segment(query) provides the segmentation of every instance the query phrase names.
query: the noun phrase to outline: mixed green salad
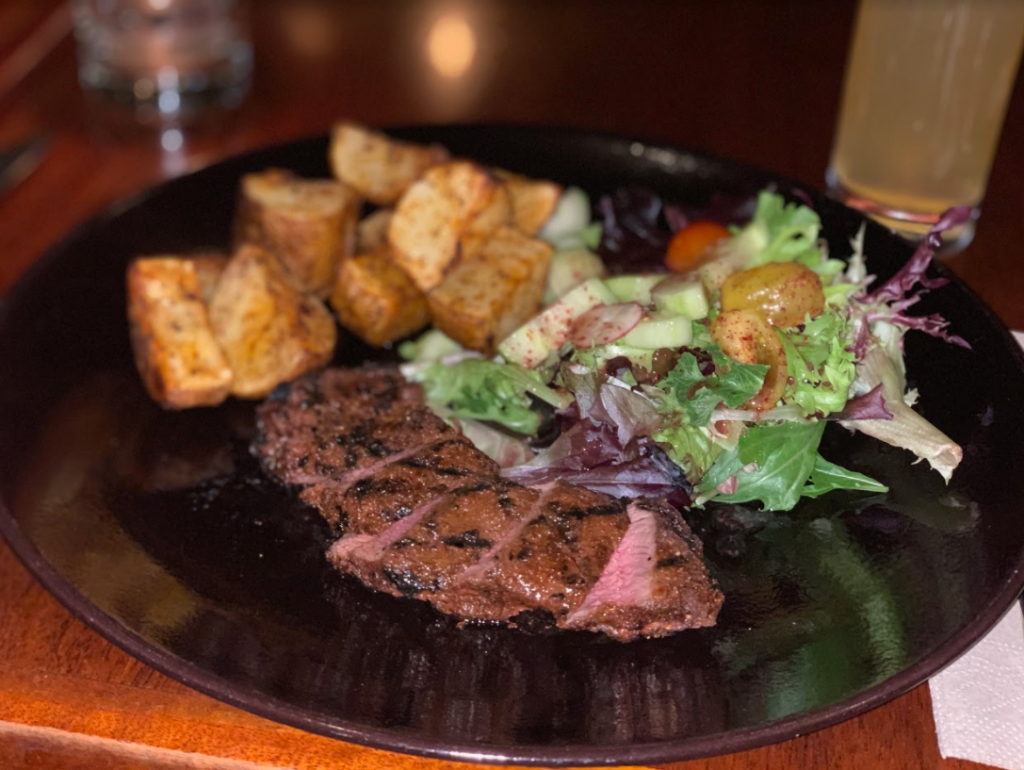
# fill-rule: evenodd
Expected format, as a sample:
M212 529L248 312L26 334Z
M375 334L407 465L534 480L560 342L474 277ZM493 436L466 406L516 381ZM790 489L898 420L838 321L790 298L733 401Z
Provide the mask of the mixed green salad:
M405 377L423 384L429 404L502 465L504 475L527 485L563 479L618 496L659 496L683 507L714 501L758 504L768 510L789 510L803 497L816 497L836 489L885 492L883 484L820 455L819 444L830 421L910 451L948 480L962 457L961 448L912 409L917 394L906 387L903 336L913 328L968 348L939 315L915 316L907 313L923 293L945 282L925 274L943 230L961 222L967 212L951 209L896 276L876 286L865 265L862 230L853 238L845 261L830 257L815 210L771 191L762 191L749 211L733 207L716 221L664 204L650 192L626 189L599 201L595 218L586 194L570 187L541 235L555 246L544 309L501 343L491 359L463 349L434 329L401 347Z

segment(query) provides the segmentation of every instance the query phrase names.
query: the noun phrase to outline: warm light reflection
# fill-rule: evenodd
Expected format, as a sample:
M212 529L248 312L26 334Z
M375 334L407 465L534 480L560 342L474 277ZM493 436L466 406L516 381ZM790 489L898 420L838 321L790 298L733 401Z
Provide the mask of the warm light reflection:
M295 3L283 7L280 16L286 37L294 49L302 55L313 58L324 57L331 53L338 44L336 24L329 15L329 9L319 4L307 3Z
M438 17L431 26L427 38L427 53L430 64L441 76L452 79L459 78L466 74L472 64L476 54L477 42L475 33L464 15L454 11Z

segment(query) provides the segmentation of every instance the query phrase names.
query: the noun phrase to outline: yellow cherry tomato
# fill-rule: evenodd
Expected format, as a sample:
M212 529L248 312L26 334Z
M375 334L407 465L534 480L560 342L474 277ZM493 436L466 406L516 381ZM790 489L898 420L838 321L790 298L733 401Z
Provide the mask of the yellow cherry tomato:
M723 310L750 310L762 315L773 325L781 328L794 327L804 322L807 315L814 317L821 313L826 303L820 279L813 271L803 265L793 262L773 262L734 273L725 280L721 288L721 302Z

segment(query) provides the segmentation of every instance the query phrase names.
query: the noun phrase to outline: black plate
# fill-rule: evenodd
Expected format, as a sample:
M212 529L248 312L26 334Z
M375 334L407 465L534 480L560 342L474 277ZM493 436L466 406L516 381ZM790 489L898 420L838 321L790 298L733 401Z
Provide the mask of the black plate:
M145 396L132 366L124 317L123 267L133 255L227 245L239 175L278 165L306 175L327 175L325 138L318 138L250 153L165 184L83 226L41 260L7 297L0 318L0 530L38 579L71 610L114 643L181 682L253 712L318 733L388 749L446 758L553 765L662 762L743 749L815 730L874 707L920 683L959 655L996 622L1022 588L1024 543L1018 504L1024 495L1019 449L1024 444L1022 356L1001 322L957 279L920 302L919 312L941 311L974 348L970 352L912 332L907 342L908 366L924 414L965 447L964 462L949 486L909 456L830 427L822 454L890 483L890 495L866 501L835 494L786 514L696 513L689 517L706 541L708 560L728 597L717 628L624 645L593 634L457 627L425 605L375 594L329 572L321 555L325 534L314 516L258 473L246 450L253 408L243 403L173 415L156 409ZM672 200L701 205L717 190L744 196L771 182L790 195L796 188L785 180L698 153L615 137L541 128L466 126L401 130L410 139L439 141L459 154L604 193L629 182L650 186ZM844 255L862 220L851 211L810 192L824 220L833 254ZM895 272L910 250L885 230L869 224L866 242L872 271L884 277ZM371 352L347 339L339 348L339 362L355 363Z

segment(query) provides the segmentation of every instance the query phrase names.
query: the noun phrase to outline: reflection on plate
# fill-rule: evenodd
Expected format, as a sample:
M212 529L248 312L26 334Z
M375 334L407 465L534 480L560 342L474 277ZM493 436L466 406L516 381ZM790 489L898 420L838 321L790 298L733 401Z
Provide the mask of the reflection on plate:
M779 515L725 508L689 515L727 599L717 627L623 645L593 634L493 627L460 629L424 604L377 595L329 570L322 555L326 533L315 515L261 475L248 452L253 407L240 403L182 413L164 413L147 400L132 366L123 308L123 267L137 253L188 251L227 245L239 175L279 165L306 175L327 175L325 138L253 152L164 185L84 226L50 252L8 296L0 317L0 529L32 571L64 604L116 644L171 676L214 696L279 721L347 740L430 756L540 764L654 763L733 751L811 731L866 710L918 684L963 651L1000 617L1024 584L1024 534L1016 507L1024 492L1017 450L1024 442L1022 357L1008 333L968 289L955 280L920 303L920 313L941 311L974 348L969 352L911 332L906 357L922 412L966 450L951 486L903 453L831 427L822 454L890 484L889 495L867 499L834 494ZM786 193L794 186L758 171L683 150L601 135L541 128L464 126L409 129L400 134L513 170L581 185L595 195L634 182L688 205L705 203L715 190L746 196L772 181ZM906 245L877 226L867 227L866 249L873 271L888 277L909 254ZM835 254L843 255L862 221L850 211L812 194ZM339 364L382 355L346 338L339 350Z

